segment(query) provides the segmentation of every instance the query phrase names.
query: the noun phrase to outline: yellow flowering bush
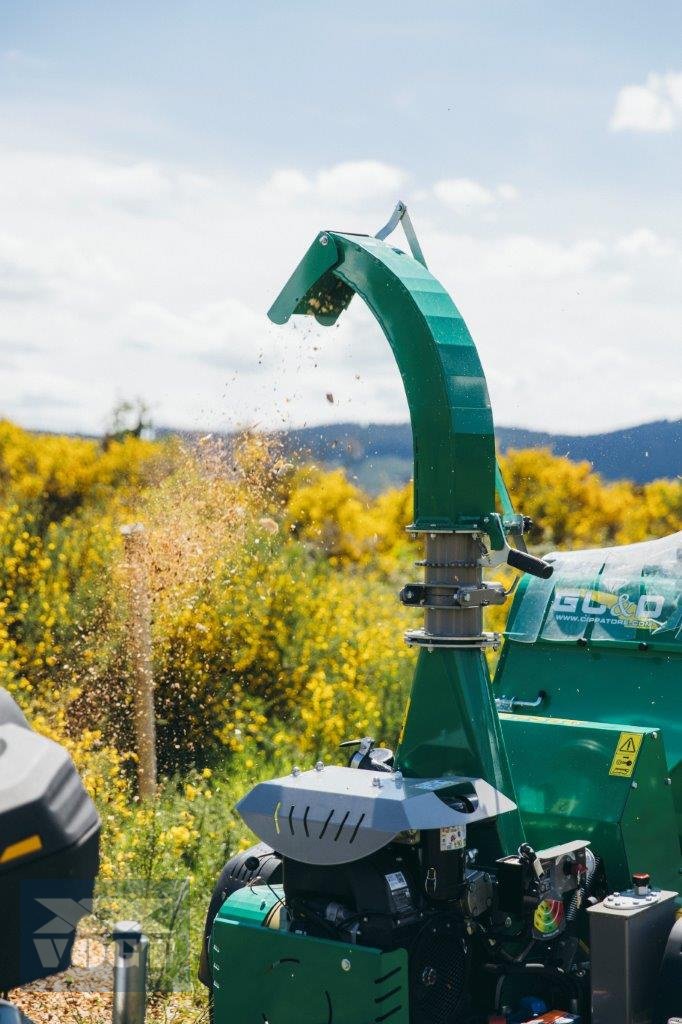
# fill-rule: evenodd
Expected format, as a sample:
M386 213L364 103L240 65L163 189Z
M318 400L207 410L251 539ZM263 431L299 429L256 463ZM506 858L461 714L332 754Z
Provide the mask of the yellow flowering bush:
M518 509L533 519L537 528L531 538L546 551L550 548L589 547L636 542L679 530L682 518L682 480L661 480L640 486L627 481L606 483L591 468L588 462L575 463L566 458L560 458L545 450L510 451L500 461L506 483Z
M374 732L388 741L395 735L410 676L412 656L399 637L412 618L396 601L396 589L415 572L410 564L420 549L404 530L411 517L411 489L407 486L370 499L340 471L286 464L268 438L249 433L228 447L207 437L194 449L129 437L102 446L91 440L37 436L0 422L0 679L45 726L78 739L82 763L106 750L114 775L131 778L130 694L125 591L126 571L119 526L138 519L146 525L147 544L143 554L153 608L153 642L160 762L165 772L217 765L237 756L256 765L264 758L327 756L347 734ZM585 463L575 464L544 451L519 451L501 458L503 471L518 507L538 523L530 539L538 549L634 541L676 529L682 512L681 481L657 481L639 488L625 481L606 485ZM494 609L489 625L503 629L505 610Z

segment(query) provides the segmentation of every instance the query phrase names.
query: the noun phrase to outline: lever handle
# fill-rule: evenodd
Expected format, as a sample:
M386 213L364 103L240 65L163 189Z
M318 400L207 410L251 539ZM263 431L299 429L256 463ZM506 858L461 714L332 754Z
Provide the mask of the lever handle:
M548 579L552 576L554 569L552 565L539 558L511 547L508 553L507 558L507 563L512 567L535 576L542 579Z

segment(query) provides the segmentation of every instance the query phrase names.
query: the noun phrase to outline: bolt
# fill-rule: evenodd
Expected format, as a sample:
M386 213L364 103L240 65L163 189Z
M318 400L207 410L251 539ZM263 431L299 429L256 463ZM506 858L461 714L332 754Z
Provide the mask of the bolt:
M634 780L631 784L631 788L636 789L638 788L638 783L635 781Z
M504 923L505 928L510 928L512 925L512 921L511 917L506 917Z
M658 738L658 734L657 732L653 732L650 734L652 739L657 740Z
M668 776L665 780L665 785L670 786L672 785L672 779L669 777Z
M344 957L341 961L341 967L343 971L347 972L351 970L351 961Z
M436 983L438 975L435 969L430 966L424 967L421 977L421 982L426 987L431 987Z
M381 788L382 786L382 781L380 777L374 777L372 784L373 786L377 788Z
M325 246L329 243L329 239L328 235L324 234L322 235L321 235L319 240L321 245Z
M296 766L294 766L292 770L292 774L294 777L298 777L301 773L301 771L300 767Z
M397 788L401 788L403 784L403 774L399 771L394 772L394 778L395 784Z
M318 772L322 772L324 769L324 762L320 760L315 765L315 770Z

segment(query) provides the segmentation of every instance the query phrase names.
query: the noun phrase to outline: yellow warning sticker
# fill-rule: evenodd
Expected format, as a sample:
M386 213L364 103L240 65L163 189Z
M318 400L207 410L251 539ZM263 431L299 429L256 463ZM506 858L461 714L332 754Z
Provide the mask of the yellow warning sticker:
M630 778L633 774L644 734L638 733L621 732L619 738L609 773L613 777Z

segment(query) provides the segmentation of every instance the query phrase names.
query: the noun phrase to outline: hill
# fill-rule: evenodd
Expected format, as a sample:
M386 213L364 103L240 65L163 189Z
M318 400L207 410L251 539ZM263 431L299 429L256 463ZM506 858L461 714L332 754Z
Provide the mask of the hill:
M606 480L629 479L640 484L662 477L674 478L682 474L682 419L675 421L661 420L606 433L587 435L562 435L511 427L497 427L496 432L501 452L511 449L545 447L575 461L588 461ZM327 466L343 466L364 488L375 493L390 485L403 483L410 479L412 470L412 438L409 424L373 424L342 423L334 425L310 427L284 432L280 435L287 450L309 452L313 458Z

